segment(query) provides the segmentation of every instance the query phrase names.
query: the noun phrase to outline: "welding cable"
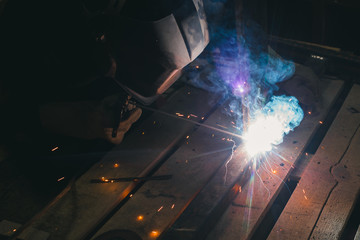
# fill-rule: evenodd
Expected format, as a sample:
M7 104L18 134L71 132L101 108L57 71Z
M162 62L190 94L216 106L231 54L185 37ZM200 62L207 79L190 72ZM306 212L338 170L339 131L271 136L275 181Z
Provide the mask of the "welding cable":
M186 121L195 124L195 125L204 127L215 131L231 135L232 136L242 139L242 136L238 134L211 126L210 125L195 121L190 119L184 118L156 109L149 107L136 103L131 102L134 106L135 105L140 108L154 112L171 117L176 119Z

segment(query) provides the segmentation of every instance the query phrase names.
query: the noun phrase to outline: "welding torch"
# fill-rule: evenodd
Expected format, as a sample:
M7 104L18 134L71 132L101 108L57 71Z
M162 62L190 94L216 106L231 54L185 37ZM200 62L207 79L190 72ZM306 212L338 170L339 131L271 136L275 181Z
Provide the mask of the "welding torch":
M113 109L114 117L114 123L112 133L112 138L116 138L117 136L117 130L121 121L127 119L125 118L129 117L129 111L128 107L130 98L132 98L128 95L124 94L119 94L116 102Z

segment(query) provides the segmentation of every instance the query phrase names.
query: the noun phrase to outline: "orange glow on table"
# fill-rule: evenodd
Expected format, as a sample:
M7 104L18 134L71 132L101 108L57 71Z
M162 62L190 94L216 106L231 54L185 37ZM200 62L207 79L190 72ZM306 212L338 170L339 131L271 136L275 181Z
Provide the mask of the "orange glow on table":
M160 235L159 231L153 230L152 232L151 230L150 237L155 238L159 236Z

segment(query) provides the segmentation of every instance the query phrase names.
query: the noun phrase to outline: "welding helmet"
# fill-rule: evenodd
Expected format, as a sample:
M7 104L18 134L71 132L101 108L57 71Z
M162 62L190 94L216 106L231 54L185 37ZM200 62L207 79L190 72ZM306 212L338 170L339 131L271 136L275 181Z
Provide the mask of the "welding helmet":
M106 31L106 41L110 48L112 56L117 63L116 80L125 90L143 104L150 104L161 94L165 91L180 77L182 69L199 55L209 42L209 37L207 24L202 0L129 0L124 3L120 12L113 18Z

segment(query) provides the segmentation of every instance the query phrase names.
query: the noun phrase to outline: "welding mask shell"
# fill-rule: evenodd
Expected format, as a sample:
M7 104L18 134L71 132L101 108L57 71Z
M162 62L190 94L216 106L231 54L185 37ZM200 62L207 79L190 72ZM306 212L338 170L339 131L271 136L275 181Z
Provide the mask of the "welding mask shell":
M116 81L127 91L143 104L149 104L155 100L157 96L161 94L165 91L180 77L182 69L199 55L209 42L208 28L204 11L202 0L160 0L152 2L156 5L151 5L136 6L136 1L131 0L129 5L125 4L121 14L114 18L110 28L106 33L107 41L111 49L112 54L117 64ZM150 1L143 0L138 3L145 3Z

